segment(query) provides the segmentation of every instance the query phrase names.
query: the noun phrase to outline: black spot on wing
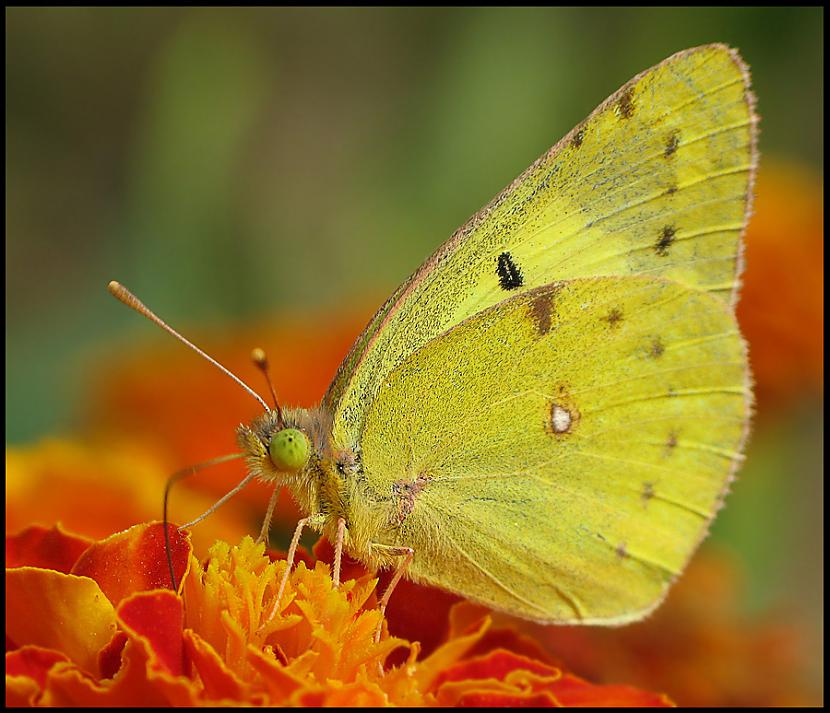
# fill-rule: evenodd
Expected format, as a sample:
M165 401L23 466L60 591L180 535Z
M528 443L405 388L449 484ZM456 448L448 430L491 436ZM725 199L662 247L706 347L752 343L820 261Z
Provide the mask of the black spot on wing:
M524 282L523 276L521 271L508 252L502 252L497 259L497 267L496 271L501 288L508 291L521 287Z
M667 226L669 225L663 227L660 235L655 245L655 251L659 256L664 257L669 254L669 249L675 240L676 230L675 226Z
M571 146L577 150L582 144L584 140L584 128L580 128L575 131L571 139Z

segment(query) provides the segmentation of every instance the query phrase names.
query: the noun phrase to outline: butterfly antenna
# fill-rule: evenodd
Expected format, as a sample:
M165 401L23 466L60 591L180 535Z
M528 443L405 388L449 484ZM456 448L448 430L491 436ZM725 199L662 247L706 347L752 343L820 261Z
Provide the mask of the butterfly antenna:
M268 386L271 393L281 426L285 426L282 410L279 404L275 389L270 374L270 369L266 354L264 350L260 348L255 348L251 354L251 359L264 375Z
M170 490L175 483L184 478L193 475L199 470L228 461L244 457L244 453L236 453L214 458L204 462L193 465L176 472L168 478L165 488L163 502L163 526L165 549L170 576L174 592L178 592L178 586L174 570L170 541L168 522L168 506Z
M109 292L120 301L159 326L182 342L215 366L235 381L258 401L267 412L271 410L264 400L250 387L239 378L176 331L161 319L132 294L129 290L116 281L111 281L108 285Z

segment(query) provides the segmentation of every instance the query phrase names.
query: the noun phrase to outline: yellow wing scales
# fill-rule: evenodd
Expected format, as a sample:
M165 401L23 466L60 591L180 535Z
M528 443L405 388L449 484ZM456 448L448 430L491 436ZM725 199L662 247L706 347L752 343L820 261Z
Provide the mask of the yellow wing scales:
M577 279L529 291L474 316L422 347L387 375L367 413L362 448L367 497L353 507L375 508L393 494L392 483L419 483L418 492L400 524L375 534L383 544L412 546L416 552L410 575L505 611L540 621L617 623L638 618L659 602L673 576L681 571L720 504L728 479L739 459L749 411L746 354L731 310L716 297L661 278L604 277ZM374 520L367 512L353 522Z
M627 83L464 226L387 302L355 345L323 402L334 418L334 443L343 448L359 449L367 406L375 397L385 376L416 350L470 316L515 295L555 281L598 275L649 275L668 278L711 294L733 306L741 267L741 235L748 213L755 159L755 118L747 71L737 53L719 44L680 52Z

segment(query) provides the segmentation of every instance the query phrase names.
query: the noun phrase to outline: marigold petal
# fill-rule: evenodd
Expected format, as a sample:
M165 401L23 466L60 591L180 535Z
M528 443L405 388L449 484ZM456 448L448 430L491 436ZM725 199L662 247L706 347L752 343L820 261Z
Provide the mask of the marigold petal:
M480 656L497 649L504 649L536 661L554 665L558 663L551 656L537 641L512 629L503 627L488 630L475 646L471 648L467 654L469 658Z
M33 679L23 676L13 676L7 675L5 682L5 704L7 708L20 707L29 707L35 704L42 690Z
M477 692L473 691L458 697L455 703L456 707L530 707L534 708L553 707L558 707L556 700L551 694L546 692L525 694L492 692Z
M484 616L478 620L478 626L468 634L451 638L437 649L430 655L420 662L413 675L422 691L429 691L433 689L437 680L446 669L459 660L479 641L491 625L491 620L489 616Z
M6 569L6 635L18 645L36 645L62 652L83 670L98 675L98 653L112 638L116 629L115 610L94 580L85 577L28 567Z
M6 654L6 675L16 677L26 677L34 681L39 689L45 686L48 671L58 662L68 662L69 658L61 652L37 646L28 645Z
M39 525L30 526L15 535L6 535L6 567L30 566L45 569L50 569L67 574L83 552L93 543L92 539L64 531L59 523L49 528Z
M241 681L225 664L217 652L203 639L190 629L185 629L183 636L184 644L187 655L192 662L204 686L204 694L207 699L215 701L240 701L249 700L250 687Z
M136 592L172 587L166 555L162 523L144 523L113 535L89 547L83 554L72 569L72 573L89 577L95 580L113 604L117 605L124 598ZM168 524L172 559L178 583L183 579L191 550L189 539L173 526Z
M459 596L442 590L402 579L398 584L389 602L386 613L389 634L410 641L416 640L420 642L424 656L429 655L447 638L449 631L449 613L452 607L461 600ZM381 593L385 591L394 573L393 571L384 571L380 576L377 591ZM405 658L405 651L398 651L390 655L390 663L401 663Z
M117 611L117 616L120 624L132 639L140 638L147 646L150 664L173 675L184 675L186 669L184 657L183 634L184 613L181 599L169 591L164 590L137 593L122 601Z
M123 601L118 610L118 621L128 638L122 654L123 665L111 680L95 681L74 667L56 666L49 674L43 701L46 705L97 706L152 706L193 705L199 702L201 687L181 674L189 668L184 659L182 632L183 614L181 600L168 590L135 593Z
M320 701L319 705L329 707L380 707L389 705L389 698L380 686L376 683L364 679L340 685L330 683L322 699L313 693L309 696L299 695L292 701L300 705L306 705L305 700L316 700Z
M145 646L140 640L130 639L123 650L123 665L114 679L99 682L86 675L75 667L58 664L49 672L46 689L40 703L47 706L98 707L150 707L195 705L199 702L197 685L181 677L173 677L148 665L148 653Z
M99 669L101 673L101 678L107 679L114 677L121 667L123 650L128 640L126 633L122 631L118 631L107 645L99 652L98 659Z
M552 689L558 702L563 706L578 707L590 706L595 707L674 707L673 703L667 696L647 691L626 685L596 685L583 680L571 674L565 674L553 684Z
M253 668L260 676L266 687L270 700L270 705L279 705L286 702L295 692L303 690L307 682L303 675L298 675L289 668L282 665L275 659L252 646L248 646L248 660Z
M561 676L561 671L557 668L505 650L495 650L483 656L467 659L456 664L443 671L437 678L434 687L439 688L444 682L471 679L479 679L492 678L503 681L509 673L516 670L529 671L555 680Z
M59 521L72 531L96 538L103 538L141 522L157 518L161 512L165 483L171 473L190 461L161 456L162 451L137 442L131 433L128 443L109 433L104 442L49 439L32 446L6 448L6 532L15 532L36 523L48 525ZM235 537L248 526L253 513L237 507L235 500L194 529L192 539L196 546L205 550L217 539ZM171 514L185 522L204 512L216 499L213 495L195 491L190 486L201 478L187 480L172 493ZM218 465L219 475L224 479L220 490L237 476L232 463L227 470ZM262 486L266 503L271 490ZM254 516L260 518L263 505Z
M534 702L547 707L556 705L556 701L550 689L553 681L549 676L536 676L533 672L511 672L508 680L498 680L494 678L473 679L449 681L437 688L436 697L438 705L444 706L477 705L477 701L491 701L490 705L504 706L513 704L526 707Z

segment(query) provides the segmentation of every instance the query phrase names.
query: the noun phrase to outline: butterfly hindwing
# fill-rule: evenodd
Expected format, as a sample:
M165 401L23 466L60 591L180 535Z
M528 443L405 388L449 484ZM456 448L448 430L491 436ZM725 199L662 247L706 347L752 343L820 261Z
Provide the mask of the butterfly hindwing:
M718 297L661 278L603 277L565 281L516 296L470 318L412 354L386 376L367 413L363 447L364 504L400 499L384 531L383 544L412 546L416 551L409 576L452 590L495 608L540 621L617 623L638 618L656 605L706 532L740 457L750 403L745 349L732 312Z

